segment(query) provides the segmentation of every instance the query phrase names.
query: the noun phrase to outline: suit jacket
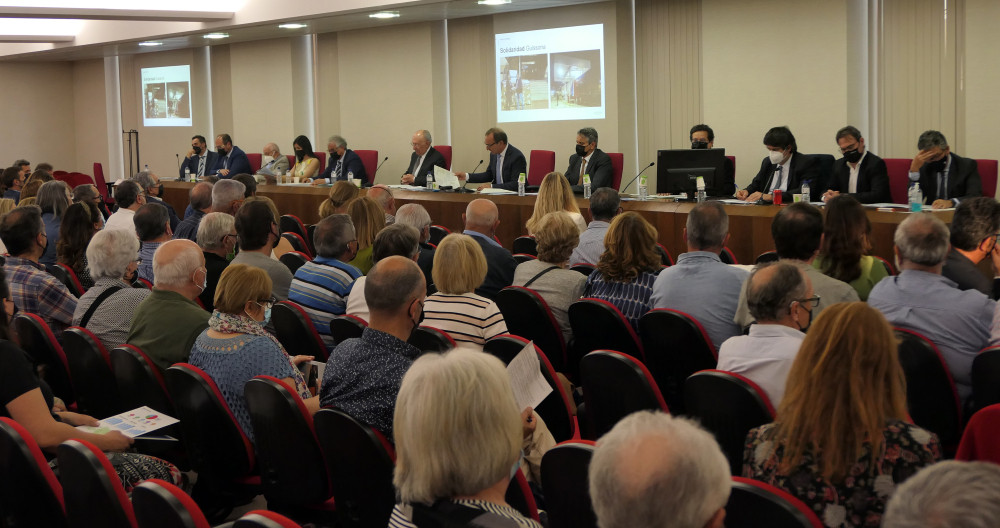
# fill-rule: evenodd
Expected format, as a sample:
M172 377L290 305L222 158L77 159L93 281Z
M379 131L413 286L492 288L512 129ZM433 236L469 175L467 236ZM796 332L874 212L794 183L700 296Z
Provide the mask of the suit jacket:
M955 282L959 290L977 290L993 299L1000 297L1000 279L995 278L991 280L981 272L975 264L953 247L949 252L942 271L942 275Z
M819 165L814 157L796 152L792 156L788 169L789 174L782 176L788 180L785 193L794 194L800 193L802 181L809 181L813 184L819 185L821 176ZM746 189L749 193L760 192L767 194L767 188L768 180L775 171L775 165L771 163L769 157L764 157L760 170ZM811 194L815 195L820 191L811 188Z
M423 242L419 244L419 251L417 263L421 270L424 274L427 287L429 292L433 284L432 272L433 264L433 260L435 252L435 248L428 243Z
M982 196L982 186L977 164L974 159L964 158L951 152L951 163L948 174L948 190L947 197L961 199ZM937 189L937 174L932 174L926 163L919 171L920 177L919 182L927 204L932 204L934 200L940 198Z
M871 152L866 152L860 165L856 188L857 192L852 195L862 203L884 203L891 202L891 197L887 169L884 160ZM845 194L849 192L850 169L845 158L841 157L834 164L829 189Z
M349 172L353 173L355 179L361 179L363 184L367 185L368 181L364 165L360 157L350 149L346 149L343 158L341 173L339 177L330 180L331 183L338 180L346 180ZM324 178L328 179L333 178L333 172L336 166L338 160L328 159L328 167L320 174L319 178Z
M290 168L290 164L286 156L281 154L268 164L264 164L258 174L263 174L277 177L277 176L285 174Z
M475 173L468 174L468 183L492 183L496 187L512 190L517 190L517 180L520 174L527 172L527 165L526 158L520 150L513 146L508 144L506 150L503 162L501 177L503 183L499 185L496 184L496 167L498 156L491 154L489 159L489 163L485 172Z
M442 154L432 147L430 147L417 173L413 173L414 179L413 185L418 186L426 186L426 174L433 171L433 166L438 166L442 168L446 168L446 160ZM413 152L408 165L403 174L403 175L410 174L410 169L419 157L415 152Z
M181 221L177 215L172 205L161 198L147 195L147 198L150 203L157 203L163 205L167 209L170 224L172 232L176 230Z
M500 290L512 284L517 263L510 252L504 248L493 244L481 236L471 236L482 247L488 266L487 275L480 287L476 289L474 293L493 300Z
M219 156L218 162L214 172L218 174L218 170L227 169L229 170L228 176L219 176L225 179L230 178L235 175L244 173L249 174L253 173L247 156L240 148L234 145L228 157Z
M592 154L585 170L585 174L589 174L591 179L591 189L595 190L601 187L612 187L614 172L611 159L606 153L599 149L595 149ZM582 158L576 154L572 154L569 159L569 165L565 174L567 179L571 185L578 185L582 187L583 182L580 176L580 165Z
M186 157L182 163L179 170L179 178L183 178L185 173L185 168L190 168L191 176L196 178L198 170L198 155L190 158ZM206 160L204 172L204 175L208 175L213 173L217 170L218 158L217 152L210 150L206 152Z

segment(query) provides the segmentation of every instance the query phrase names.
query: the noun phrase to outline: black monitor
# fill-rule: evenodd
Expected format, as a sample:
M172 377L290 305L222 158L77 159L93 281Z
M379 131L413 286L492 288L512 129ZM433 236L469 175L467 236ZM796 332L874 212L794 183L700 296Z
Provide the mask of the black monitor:
M711 196L722 196L726 194L723 190L723 182L725 178L725 148L715 148L713 149L685 149L659 150L657 154L657 193L680 194L687 194L692 197L696 189L696 176L703 176L706 186L706 195Z

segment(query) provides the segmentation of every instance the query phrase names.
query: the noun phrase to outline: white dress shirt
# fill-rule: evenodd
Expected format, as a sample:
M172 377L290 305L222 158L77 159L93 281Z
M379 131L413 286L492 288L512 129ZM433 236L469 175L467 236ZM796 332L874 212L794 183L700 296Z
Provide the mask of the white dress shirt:
M848 162L849 174L848 194L853 194L857 193L857 184L861 165L868 151L865 151L857 163L853 167Z
M772 187L766 191L772 194L774 190L779 189L784 192L787 191L789 178L790 163L794 154L793 152L784 163L777 165L782 169L780 174L775 173L772 183Z
M786 381L805 334L793 328L777 324L756 324L750 327L749 335L733 337L725 341L719 350L717 369L742 375L757 384L766 394L775 408L779 405L784 393Z

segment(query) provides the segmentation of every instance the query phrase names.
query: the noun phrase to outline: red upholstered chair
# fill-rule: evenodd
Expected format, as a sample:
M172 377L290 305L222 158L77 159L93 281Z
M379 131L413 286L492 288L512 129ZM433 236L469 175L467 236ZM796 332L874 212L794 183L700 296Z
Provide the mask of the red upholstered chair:
M60 398L68 405L75 405L76 395L69 369L69 364L62 347L46 323L37 314L21 313L13 317L13 327L21 348L30 356L36 366L43 366L43 379L49 384L55 395Z
M297 234L304 239L307 237L307 230L304 224L298 216L291 214L283 214L278 221L279 227L279 231L282 233L293 233Z
M597 528L597 523L589 493L588 478L589 465L593 456L594 442L589 440L574 440L558 444L544 454L541 464L541 483L546 502L550 528Z
M157 479L150 479L135 487L132 493L132 503L139 525L143 528L210 528L210 524L195 501L178 487L165 481Z
M509 333L533 341L554 364L556 371L565 373L567 366L567 349L563 334L546 301L535 291L519 286L510 286L498 292L495 301L503 316Z
M301 528L301 526L290 519L277 513L265 510L255 510L248 513L233 523L233 528Z
M723 263L730 264L739 264L739 263L733 252L727 247L723 247L720 253L720 258Z
M279 257L279 261L285 265L290 270L293 275L301 266L310 261L308 255L299 251L289 251Z
M805 503L781 489L765 483L746 478L734 476L732 488L729 499L725 507L726 513L725 524L727 528L755 528L761 526L761 521L766 519L768 528L822 528L823 524L817 516Z
M50 264L45 266L46 271L60 281L74 296L79 297L85 292L78 280L74 281L75 273L71 279L70 274L72 270L60 264Z
M971 370L973 411L996 404L1000 404L1000 347L989 347L980 351L974 359Z
M889 180L891 197L893 203L904 204L908 203L909 175L909 169L912 159L890 158L885 158Z
M434 147L437 151L441 153L445 160L445 168L451 171L452 163L452 147L449 145L435 145Z
M314 155L318 160L320 165L318 170L317 175L325 170L327 153L324 151L314 151Z
M262 153L246 153L250 166L252 174L256 174L260 169L262 165Z
M443 226L437 225L431 225L429 229L430 233L430 237L428 242L432 244L436 247L441 241L444 237L451 233L449 229Z
M338 344L347 339L361 337L365 328L368 326L367 322L361 318L353 315L340 315L332 318L330 322L330 334L333 338L334 342Z
M981 179L983 196L994 198L996 194L998 172L998 160L986 159L977 159L976 161Z
M150 290L152 289L153 285L149 280L139 277L137 277L135 283L133 283L133 287L137 287L135 285L137 282L140 286Z
M308 256L311 260L313 256L303 236L292 232L285 232L281 234L282 238L288 241L294 250L302 253Z
M773 250L764 252L757 256L755 260L755 265L766 263L779 261L779 257L776 251Z
M540 523L538 509L533 494L525 476L519 467L516 473L510 481L505 496L505 500L509 506L516 510L524 516Z
M898 347L899 359L907 381L907 402L910 415L915 424L937 434L945 454L953 453L960 439L961 429L961 407L953 379L947 365L934 343L918 332L898 327L893 327L900 342Z
M379 154L377 150L353 150L359 156L365 169L369 184L374 184L376 173L378 166L378 156Z
M576 263L571 265L570 269L578 272L588 277L596 268L595 264L582 263Z
M0 501L0 509L3 513L3 520L10 526L39 526L63 528L68 526L63 499L63 488L50 467L43 453L30 433L19 424L8 418L0 417Z
M62 339L70 373L73 378L78 400L78 408L82 413L97 417L108 417L127 410L122 403L115 378L111 368L110 355L98 338L90 331L81 327L71 327L63 332Z
M327 348L322 338L315 327L312 320L301 306L291 301L279 301L273 306L272 319L279 341L286 350L293 355L297 354L314 355L318 361L326 362L328 355Z
M685 409L684 392L683 387L686 379L697 371L716 368L717 360L716 350L702 325L690 315L676 310L663 308L652 310L643 315L639 322L639 331L646 354L644 362L649 369L661 390L669 407L676 413L683 413Z
M72 527L139 528L131 503L114 468L103 452L89 442L78 440L68 440L57 447L61 484L62 482L67 516Z
M64 270L68 279L72 286L68 285L71 291L76 295L76 292L80 292L78 296L82 296L82 294L86 292L87 288L84 288L79 278L70 266L62 263L58 263L55 265Z
M735 156L729 155L727 155L726 158L728 158L732 164L734 168L734 172L735 170Z
M445 332L436 328L422 326L415 329L408 340L408 343L416 347L425 353L432 352L444 352L455 348L456 344L452 337Z
M114 202L113 197L110 195L107 183L104 176L103 165L98 162L93 163L94 182L103 200L106 204L110 204Z
M545 175L555 170L555 152L547 150L530 150L530 164L528 169L527 180L528 185L536 186L540 185Z
M573 332L573 339L566 368L573 374L577 371L579 358L595 350L615 350L644 361L645 357L641 341L631 325L617 307L606 301L593 298L583 298L570 305L568 312L570 322Z
M287 160L288 158L289 166L289 170L290 170L295 166L296 162L295 156L293 155L286 155Z
M618 421L634 412L644 410L670 411L651 375L641 361L629 355L609 350L598 350L585 355L580 362L580 372L585 400L588 422L593 428L588 438L598 438L608 432Z
M512 248L513 249L512 253L519 254L529 254L537 257L537 243L536 238L532 235L528 235L524 236L519 236L514 240Z
M616 190L620 190L619 188L621 183L624 166L624 157L622 153L607 153L611 159L613 170L613 175L612 188Z
M981 409L974 414L967 424L955 456L955 460L974 461L986 461L1000 464L1000 443L996 442L1000 435L1000 404L993 404Z
M889 275L896 275L896 272L893 266L890 262L883 258L878 256L872 256L876 259L881 262L881 263L886 270Z

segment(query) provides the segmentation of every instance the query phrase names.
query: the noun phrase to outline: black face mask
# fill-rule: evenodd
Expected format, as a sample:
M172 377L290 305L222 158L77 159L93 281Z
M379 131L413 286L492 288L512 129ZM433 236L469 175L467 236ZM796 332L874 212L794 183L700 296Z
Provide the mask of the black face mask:
M295 153L296 159L301 162L304 156L304 152L300 150L296 150Z
M157 186L158 191L157 192L157 196L162 196L164 188L163 184L161 183L160 182Z
M945 170L946 165L948 157L947 156L937 161L931 162L927 164L931 172L941 172Z
M575 150L576 154L581 157L585 157L586 155L586 147L581 145L576 145Z
M328 153L330 160L335 161L339 159L340 155L335 150L333 151L329 151Z
M707 149L708 147L708 142L701 140L693 140L691 146L692 149Z
M202 152L202 148L199 146L193 146L192 149L195 154L198 155Z
M217 150L218 154L224 156L228 155L224 147L219 147Z
M861 159L862 153L856 148L843 154L847 162L852 163L856 163Z

